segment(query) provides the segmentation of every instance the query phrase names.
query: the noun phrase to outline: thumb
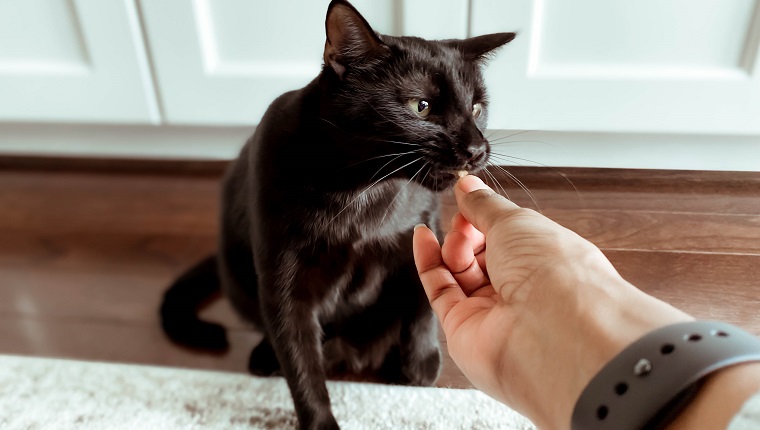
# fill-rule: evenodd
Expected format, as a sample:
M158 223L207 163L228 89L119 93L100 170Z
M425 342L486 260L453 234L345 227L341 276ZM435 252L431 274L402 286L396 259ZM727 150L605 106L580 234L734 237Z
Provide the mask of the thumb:
M469 175L460 179L455 186L455 194L457 203L459 210L466 219L482 233L487 235L489 229L499 220L520 207L502 196L496 193L479 178L475 176Z

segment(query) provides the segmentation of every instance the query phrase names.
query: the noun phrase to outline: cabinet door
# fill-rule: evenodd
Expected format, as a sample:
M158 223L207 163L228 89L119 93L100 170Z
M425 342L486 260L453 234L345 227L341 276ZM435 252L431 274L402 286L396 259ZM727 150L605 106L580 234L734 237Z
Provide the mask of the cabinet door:
M635 2L600 0L472 0L472 34L518 30L518 37L494 59L486 72L492 98L491 127L503 129L710 134L760 134L760 63L758 59L758 42L760 38L760 4L754 0L640 0ZM683 157L690 156L686 147Z
M34 0L12 1L0 1L0 121L158 123L160 119L137 11L134 0Z
M166 119L173 124L216 124L221 125L256 124L271 101L284 92L301 87L316 77L320 70L325 40L324 23L328 0L268 1L236 0L143 0L141 5L161 93ZM352 2L376 30L388 34L410 34L434 38L465 37L468 24L468 0L357 0Z

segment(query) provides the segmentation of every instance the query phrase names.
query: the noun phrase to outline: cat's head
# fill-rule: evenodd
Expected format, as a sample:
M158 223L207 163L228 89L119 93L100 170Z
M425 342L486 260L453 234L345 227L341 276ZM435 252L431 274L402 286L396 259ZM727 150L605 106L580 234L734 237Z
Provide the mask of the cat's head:
M500 33L459 40L430 41L414 37L394 37L377 34L360 14L345 0L335 0L329 5L326 21L327 40L325 46L323 75L330 87L331 124L354 137L354 152L371 161L363 167L376 170L375 177L401 177L413 180L433 190L447 189L457 181L457 171L477 172L485 167L490 153L490 146L484 136L488 114L488 101L481 71L484 61L493 51L515 38L515 33Z

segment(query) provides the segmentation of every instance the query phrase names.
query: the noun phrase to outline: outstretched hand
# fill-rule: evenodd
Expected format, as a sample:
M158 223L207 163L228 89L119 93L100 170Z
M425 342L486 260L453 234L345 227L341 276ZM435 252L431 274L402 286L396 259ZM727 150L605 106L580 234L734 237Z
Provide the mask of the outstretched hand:
M446 335L450 355L468 379L478 388L529 417L541 428L562 428L567 426L575 400L592 376L621 349L651 328L690 317L642 293L622 279L599 249L576 234L532 210L521 208L491 190L478 177L466 176L456 184L455 193L460 212L453 218L451 229L441 247L432 231L422 225L414 230L414 257L425 291ZM589 346L590 328L596 329L609 316L623 319L627 324L609 328L615 332L611 339L599 339ZM663 318L641 319L635 312L635 305L644 304L665 310Z

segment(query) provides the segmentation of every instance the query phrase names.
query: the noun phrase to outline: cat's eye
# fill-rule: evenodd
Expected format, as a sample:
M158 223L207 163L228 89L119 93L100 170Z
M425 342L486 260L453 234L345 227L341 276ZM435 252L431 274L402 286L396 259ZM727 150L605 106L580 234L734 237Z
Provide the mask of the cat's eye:
M410 99L408 103L409 107L419 116L424 118L428 116L430 112L430 104L427 100L421 99Z
M472 108L472 115L474 118L478 118L481 115L482 111L482 104L480 103L475 103Z

